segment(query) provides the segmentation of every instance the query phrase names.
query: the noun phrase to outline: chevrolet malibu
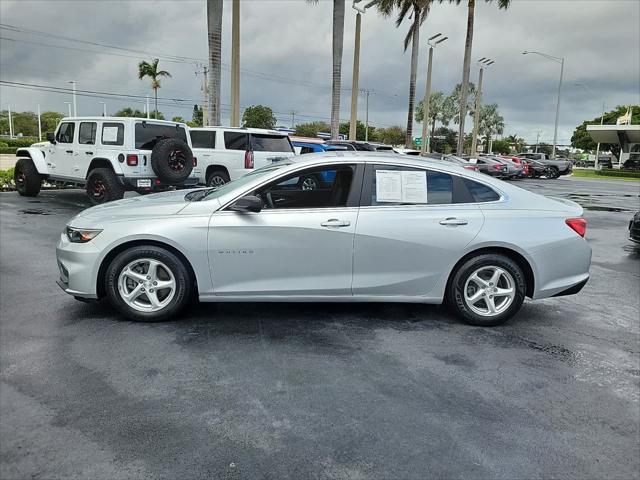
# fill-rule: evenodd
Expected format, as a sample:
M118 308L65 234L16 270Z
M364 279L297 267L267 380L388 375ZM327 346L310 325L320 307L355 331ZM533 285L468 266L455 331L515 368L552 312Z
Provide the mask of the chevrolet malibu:
M176 316L195 296L202 302L406 302L432 304L447 303L467 323L487 326L503 323L519 311L525 298L537 299L578 293L588 280L592 250L584 239L586 224L581 207L574 202L544 197L478 173L444 162L368 152L335 152L307 155L299 161L286 160L261 168L216 189L183 190L130 198L86 209L68 223L56 246L61 288L78 299L107 299L123 316L140 321L157 321ZM323 179L311 189L300 180L311 177Z

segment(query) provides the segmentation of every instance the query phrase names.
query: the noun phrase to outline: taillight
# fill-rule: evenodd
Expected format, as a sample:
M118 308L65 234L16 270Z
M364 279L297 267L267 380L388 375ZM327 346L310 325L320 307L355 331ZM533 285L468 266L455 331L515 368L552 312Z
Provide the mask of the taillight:
M494 164L493 167L495 170L502 170L503 168L504 167L500 164Z
M126 157L126 161L128 166L137 166L138 164L138 156L135 154L128 154Z
M244 164L244 168L247 169L253 169L254 167L254 156L252 151L245 151Z
M584 238L587 226L587 221L582 216L577 218L570 218L565 220L565 223L579 235Z
M477 167L474 165L464 165L463 168L471 170L477 170Z
M194 167L197 166L197 159L194 155L193 160L193 165Z

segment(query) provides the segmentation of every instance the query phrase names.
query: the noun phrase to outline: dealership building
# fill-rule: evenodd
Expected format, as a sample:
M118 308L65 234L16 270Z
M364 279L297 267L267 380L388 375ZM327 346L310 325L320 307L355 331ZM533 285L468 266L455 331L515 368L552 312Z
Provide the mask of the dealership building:
M624 164L627 160L631 158L640 160L640 125L587 125L587 132L595 142L602 144L618 144L620 147L620 156L618 160L620 165Z

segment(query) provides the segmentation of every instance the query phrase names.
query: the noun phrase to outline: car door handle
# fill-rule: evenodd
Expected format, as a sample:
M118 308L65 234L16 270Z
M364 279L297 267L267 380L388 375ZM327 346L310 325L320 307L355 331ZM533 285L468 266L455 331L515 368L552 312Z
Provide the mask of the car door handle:
M330 219L326 221L321 223L321 226L326 227L345 227L350 226L350 221L344 221L337 219Z
M88 155L93 155L93 152L89 151L85 151L85 154Z
M463 219L459 219L452 217L450 217L438 222L442 225L454 225L452 226L461 225L466 225L468 224L468 220Z
M66 150L66 153L72 154L73 152L73 150Z

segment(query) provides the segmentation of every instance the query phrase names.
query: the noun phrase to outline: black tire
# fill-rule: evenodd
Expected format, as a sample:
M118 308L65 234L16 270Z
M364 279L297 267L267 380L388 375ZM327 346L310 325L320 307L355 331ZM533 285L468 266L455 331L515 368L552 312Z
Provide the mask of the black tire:
M116 200L122 199L124 195L124 186L118 178L114 171L109 168L96 168L91 170L87 178L86 189L87 194L92 205L97 205Z
M553 179L557 179L560 175L559 169L556 167L552 167L554 166L550 167L549 168L549 172L550 176L547 178Z
M16 189L21 196L34 197L39 194L41 187L42 179L35 166L31 158L20 158L16 163L14 171L14 180Z
M206 187L218 187L230 181L230 178L227 172L221 169L211 170L207 175L206 180Z
M182 184L191 174L193 167L193 155L191 150L185 142L176 138L168 138L157 141L151 153L151 165L154 172L162 182L172 185Z
M105 276L105 289L108 300L122 315L131 320L143 322L154 322L166 320L178 314L189 302L191 298L193 281L184 262L173 253L163 248L149 245L132 247L116 256L108 267ZM126 266L137 260L148 259L158 260L170 270L175 280L175 292L169 302L160 311L150 312L137 310L126 303L120 293L119 279L121 273ZM147 293L143 292L141 302L148 301ZM152 288L151 284L148 288Z
M487 254L480 254L467 260L456 269L450 282L447 293L448 302L461 319L469 324L479 326L493 326L502 324L511 318L521 309L526 293L526 283L524 274L518 264L508 257L500 254L491 253ZM465 286L472 275L484 267L488 268L497 267L505 271L510 275L515 294L510 304L506 305L504 310L492 316L482 315L472 309L465 298ZM484 305L488 310L488 303ZM472 288L471 284L466 288ZM479 302L485 302L481 298Z

